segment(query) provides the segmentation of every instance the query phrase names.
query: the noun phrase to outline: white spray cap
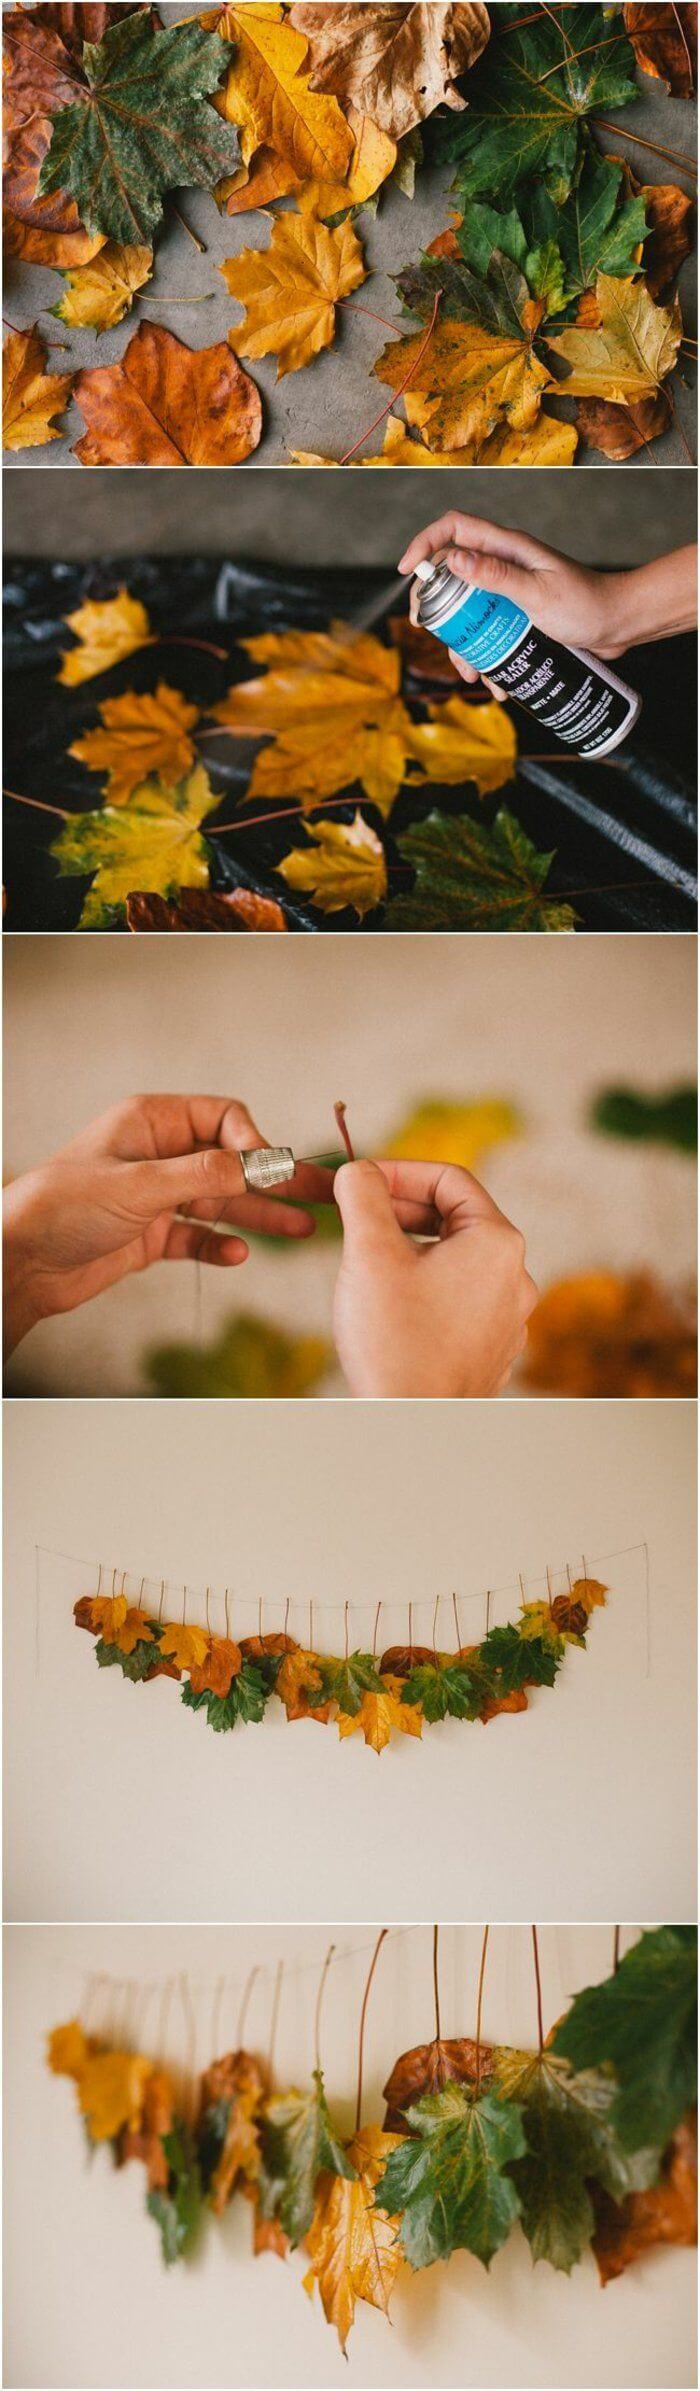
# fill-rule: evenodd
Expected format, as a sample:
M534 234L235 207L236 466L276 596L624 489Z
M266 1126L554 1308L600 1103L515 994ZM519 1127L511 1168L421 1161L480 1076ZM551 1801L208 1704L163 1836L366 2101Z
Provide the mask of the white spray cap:
M428 560L423 560L416 565L415 572L415 577L420 581L424 583L432 579L435 571L435 567L433 563Z

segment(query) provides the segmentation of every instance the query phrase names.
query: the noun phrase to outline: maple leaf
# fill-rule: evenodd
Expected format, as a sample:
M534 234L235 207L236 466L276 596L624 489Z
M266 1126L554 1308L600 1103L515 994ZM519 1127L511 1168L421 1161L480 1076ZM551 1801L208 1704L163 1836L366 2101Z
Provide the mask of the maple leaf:
M116 1597L107 1597L97 1596L90 1599L91 1620L94 1632L100 1632L111 1642L126 1620L128 1608L127 1598L123 1595Z
M100 330L118 325L131 308L134 297L149 280L152 272L153 254L151 248L106 243L91 261L67 265L65 277L68 288L52 312L70 326Z
M227 1636L222 1637L213 1635L208 1638L207 1649L202 1659L190 1666L190 1681L193 1692L211 1692L219 1696L228 1696L232 1681L241 1671L242 1659L239 1645Z
M551 374L535 355L529 339L491 332L473 324L447 318L438 319L426 348L424 333L388 344L372 369L380 380L398 392L410 376L412 393L425 396L424 422L429 422L431 441L447 451L480 446L504 420L517 432L528 431L536 422L543 392L553 387Z
M54 375L45 373L46 351L36 328L10 333L3 344L3 448L11 452L46 444L63 436L53 419L69 405L73 387L72 374Z
M99 2053L88 2058L78 2081L78 2099L92 2141L113 2140L124 2126L136 2131L141 2123L146 2085L152 2072L151 2062L140 2054L116 2050Z
M630 2194L618 2204L596 2184L592 2188L595 2228L592 2244L602 2285L622 2274L647 2248L670 2244L695 2247L697 2240L697 2120L694 2112L680 2122L664 2154L659 2180L650 2188Z
M392 1731L421 1738L423 1721L421 1711L415 1706L404 1703L402 1681L389 1674L382 1674L381 1692L364 1691L358 1711L348 1716L340 1712L337 1719L338 1730L341 1739L359 1731L370 1748L379 1753L390 1743Z
M347 2159L354 2172L354 2180L330 2174L320 2176L312 2225L306 2237L305 2247L312 2264L303 2283L311 2293L317 2282L327 2323L335 2325L343 2353L354 2318L356 2302L360 2299L388 2315L390 2295L403 2258L397 2234L398 2218L387 2215L375 2200L375 2188L386 2162L403 2138L373 2125L357 2133L348 2146Z
M399 2056L383 2090L386 2103L385 2130L405 2134L407 2112L424 2094L440 2092L449 2081L488 2084L494 2070L490 2048L468 2039L445 2039L436 2036L429 2044L415 2047Z
M47 2037L47 2064L51 2071L59 2075L65 2075L77 2081L82 2075L90 2053L90 2046L78 2019L73 2019L51 2031Z
M672 95L688 98L694 93L697 64L697 8L686 0L679 0L677 5L625 5L623 9L625 27L641 72L662 80Z
M397 465L435 468L445 463L455 461L435 455L422 444L411 439L402 420L391 414L386 423L382 453L377 456L364 457L350 466L349 470L385 469ZM289 452L291 465L336 468L339 459L324 457L317 453L293 449Z
M656 1143L682 1153L696 1156L698 1145L698 1110L697 1089L694 1083L681 1083L653 1096L635 1087L624 1085L604 1087L593 1100L589 1116L591 1126L598 1132L633 1142Z
M352 154L342 180L315 179L301 186L300 206L320 218L329 218L364 205L395 172L399 155L396 143L381 130L371 117L349 103L346 111L347 121L353 140Z
M519 1634L521 1639L552 1644L556 1648L562 1642L553 1617L553 1607L546 1601L536 1601L529 1603L523 1603L519 1623Z
M621 2147L610 2118L615 2099L615 2084L601 2073L576 2076L547 2049L538 2054L509 2051L495 2053L495 2074L498 2091L519 2103L527 2148L510 2169L521 2203L521 2223L535 2261L544 2260L567 2275L591 2242L595 2224L591 2178L603 2182L619 2198L652 2182L658 2172L658 2152L653 2149L631 2156Z
M363 282L365 275L363 252L351 225L345 222L334 230L304 211L276 218L267 252L247 248L220 267L230 293L245 309L244 323L229 332L229 342L237 354L258 359L272 352L278 355L277 379L306 365L335 338L335 305Z
M327 2105L322 2073L315 2069L311 2089L272 2096L263 2107L259 2125L260 2155L261 2159L259 2201L261 2217L278 2220L293 2247L302 2242L312 2226L317 2183L322 2173L354 2181L354 2168L334 2130Z
M601 5L580 8L574 21L565 9L544 9L535 16L518 6L499 9L498 28L470 81L469 112L454 125L448 121L439 127L438 152L456 164L459 195L507 200L527 178L542 177L558 202L565 200L574 183L586 120L594 113L625 105L637 98L633 51L621 27Z
M208 1725L216 1732L231 1732L239 1721L246 1723L260 1723L264 1715L271 1686L261 1671L246 1662L242 1664L237 1674L231 1676L227 1693L220 1693L200 1684L200 1671L196 1668L180 1691L183 1705L194 1710L204 1709Z
M79 928L102 929L123 917L129 892L144 881L168 896L184 886L208 886L210 853L199 829L203 818L221 802L211 789L206 771L200 764L177 785L151 780L133 791L128 807L106 806L100 811L71 815L50 849L62 876L94 875L80 914Z
M573 326L555 337L548 335L548 347L570 370L560 389L566 397L597 398L619 405L629 405L658 391L675 365L682 335L682 324L677 300L671 310L655 305L642 281L624 283L609 274L600 274L594 286L598 324L583 329Z
M63 653L57 678L65 686L73 687L111 669L113 665L154 639L146 608L122 586L113 598L105 600L88 600L65 619L67 627L75 634L77 644Z
M85 370L77 376L73 393L89 428L72 451L83 465L231 465L243 462L259 443L262 429L262 403L255 385L239 365L226 341L194 352L164 327L144 321L133 335L120 361L110 366Z
M98 707L102 728L89 731L73 744L68 752L92 771L107 773L109 801L115 806L125 805L137 787L153 777L176 783L186 776L195 758L195 745L190 733L199 719L200 709L164 683L159 683L154 693L129 691L118 697L104 700Z
M202 2082L202 2098L198 2136L203 2178L214 2214L221 2215L239 2184L256 2182L259 2165L259 2148L256 2122L265 2093L265 2082L258 2061L242 2049L228 2054L207 2070Z
M191 2134L181 2121L176 2121L171 2131L164 2137L163 2147L167 2168L167 2190L151 2189L147 2196L146 2209L159 2226L162 2252L166 2265L174 2263L194 2242L201 2221L202 2205L200 2172Z
M118 2165L137 2159L146 2165L149 2189L168 2191L169 2169L165 2149L165 2141L173 2129L175 2121L173 2084L166 2071L155 2069L145 2088L142 2118L138 2128L123 2128L118 2141Z
M672 412L671 399L665 388L651 396L624 406L614 406L603 400L580 400L576 407L576 426L585 446L597 449L612 461L624 461L646 448L669 428Z
M222 114L240 129L243 160L247 163L261 147L270 148L298 181L343 179L352 155L353 136L335 97L321 98L311 90L304 68L308 50L307 40L284 17L281 5L244 4L223 6L206 14L202 22L214 25L223 39L235 48L217 104Z
M156 26L149 10L135 10L109 27L99 45L85 44L82 55L82 80L71 95L73 104L59 107L37 185L40 196L60 191L70 194L88 231L105 233L117 243L148 243L161 218L165 193L182 185L210 187L219 176L235 168L241 156L236 128L223 122L206 103L222 79L229 48L192 21L166 29Z
M108 1642L100 1637L95 1647L95 1657L99 1668L118 1667L126 1680L136 1684L148 1681L159 1674L178 1674L166 1663L162 1664L154 1660L154 1644L141 1640L137 1641L130 1652L123 1651L116 1642Z
M276 1690L285 1707L288 1720L310 1717L325 1723L329 1718L332 1705L330 1699L324 1697L324 1679L318 1655L296 1646L293 1652L284 1654L276 1680Z
M37 230L67 235L81 230L77 206L66 192L41 199L37 195L38 178L52 135L54 113L71 102L75 96L76 62L46 8L3 12L4 158L4 200L15 216Z
M308 847L292 849L276 868L290 887L310 894L313 903L325 914L352 907L360 919L385 900L387 889L387 872L383 846L377 834L357 810L352 823L324 821L306 823Z
M355 1651L342 1661L323 1660L320 1664L324 1692L328 1693L344 1714L355 1715L359 1712L364 1694L369 1691L381 1691L381 1681L377 1663L372 1654Z
M180 891L176 900L170 903L153 892L131 892L127 900L126 915L128 929L135 934L204 932L241 934L287 933L288 927L282 908L276 901L258 895L252 890L241 888L225 892Z
M526 2150L521 2115L516 2102L499 2100L491 2091L473 2092L460 2083L448 2082L440 2092L426 2095L406 2112L412 2137L391 2155L377 2188L389 2213L400 2214L400 2243L409 2262L416 2270L450 2256L458 2248L467 2248L487 2267L520 2215L521 2202L507 2169Z
M128 1608L121 1624L116 1627L113 1637L114 1644L120 1652L130 1656L138 1645L152 1645L155 1639L153 1627L146 1614L141 1608Z
M394 898L387 914L387 928L428 930L449 929L569 931L576 921L571 906L545 894L545 885L554 857L550 854L540 856L512 815L502 808L490 828L474 822L467 816L447 817L434 812L402 835L397 842L401 858L415 868L416 884L413 893Z
M522 1119L516 1108L506 1100L485 1097L459 1103L430 1098L414 1107L397 1130L382 1140L382 1155L389 1158L433 1161L437 1153L443 1161L473 1172L496 1147L517 1137L522 1131Z
M190 1672L192 1668L201 1669L209 1653L211 1640L206 1630L195 1624L168 1623L163 1630L161 1638L161 1651L165 1657L171 1657L178 1670Z
M547 1393L641 1397L695 1394L697 1374L697 1345L693 1306L664 1288L649 1272L622 1274L600 1271L585 1273L557 1282L542 1295L529 1322L524 1377L528 1385L546 1387Z
M3 252L7 259L15 258L29 264L41 264L61 270L85 264L97 255L104 244L104 235L88 235L79 225L74 231L53 231L25 221L7 210L3 211Z
M387 814L404 780L407 743L413 731L409 715L400 698L400 658L375 638L336 621L327 633L292 631L273 633L243 643L254 661L271 667L264 677L233 686L214 712L214 718L238 735L274 738L274 746L258 755L247 793L249 799L291 794L305 806L312 806L359 780L370 800Z
M448 1716L471 1720L478 1718L485 1695L485 1685L476 1681L471 1669L458 1664L424 1663L411 1668L403 1687L402 1702L417 1707L429 1723L436 1723Z
M517 739L514 725L505 707L495 701L477 705L456 694L430 707L427 721L412 725L410 737L410 762L427 781L460 786L473 781L481 795L495 792L512 778L517 756Z
M670 1925L646 1932L621 1961L616 1974L603 1983L580 1992L553 2036L553 2048L576 2071L610 2065L618 2083L609 2117L624 2148L632 2151L655 2144L662 2149L697 2096L697 1929Z
M646 210L647 230L644 251L644 279L653 299L658 299L663 296L674 281L691 248L691 227L693 203L679 187L672 185L643 185L640 196Z
M367 0L360 17L354 5L324 5L315 0L313 5L297 4L291 8L291 23L309 38L311 86L337 93L340 99L366 108L376 124L394 139L401 138L442 104L461 111L467 103L455 80L471 68L490 37L489 11L482 5L454 5L451 0L437 12L429 5L386 4L386 0Z
M175 1397L211 1396L247 1399L288 1399L306 1397L324 1376L332 1359L331 1348L319 1337L291 1335L257 1315L242 1313L227 1322L211 1346L176 1344L151 1349L146 1358L151 1385L157 1393Z

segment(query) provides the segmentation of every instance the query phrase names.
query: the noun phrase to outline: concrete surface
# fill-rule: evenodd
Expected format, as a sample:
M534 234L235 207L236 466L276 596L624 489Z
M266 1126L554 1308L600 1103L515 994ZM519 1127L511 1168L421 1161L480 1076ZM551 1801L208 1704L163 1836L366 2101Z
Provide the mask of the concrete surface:
M334 345L311 365L277 383L275 357L256 362L250 370L265 399L265 431L251 466L286 464L291 447L340 458L373 420L390 393L373 378L372 367L390 335L358 309L365 306L406 332L391 276L414 259L445 226L451 211L448 168L421 172L412 203L396 190L383 194L376 217L364 211L358 223L368 265L368 280L342 313ZM71 331L45 313L61 296L61 278L56 272L9 262L5 285L5 315L16 325L38 324L45 336L68 344L52 352L50 363L56 372L116 362L143 317L158 321L196 349L226 338L232 323L242 320L219 275L220 262L247 247L267 246L269 216L258 210L236 218L221 217L211 194L189 190L179 196L187 220L208 247L201 257L168 207L158 241L154 279L121 326L101 334ZM661 182L675 179L694 194L694 174L635 144L632 134L695 162L697 113L691 103L671 100L657 79L640 78L640 100L619 113L619 131L598 136L609 150L628 158L638 177ZM668 434L637 460L643 470L691 462L697 457L695 392L675 375L674 419ZM65 436L44 447L9 455L7 465L35 470L76 469L72 449L84 426L78 407L73 403L65 415ZM695 260L688 260L680 279L685 332L697 334ZM170 19L191 15L191 0L165 0L160 16ZM595 452L584 451L582 464L604 469L608 462ZM379 453L383 435L379 430L365 453ZM683 372L694 373L689 355ZM173 293L188 304L172 304Z

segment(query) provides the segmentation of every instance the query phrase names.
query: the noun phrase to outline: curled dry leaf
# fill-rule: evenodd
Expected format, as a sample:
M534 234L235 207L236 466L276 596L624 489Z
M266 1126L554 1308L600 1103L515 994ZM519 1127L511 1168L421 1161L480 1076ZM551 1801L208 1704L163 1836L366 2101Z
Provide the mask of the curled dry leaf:
M135 933L189 933L196 932L247 934L286 933L288 928L282 908L276 901L260 896L248 889L241 888L225 894L199 890L180 890L177 899L169 902L153 892L133 892L127 897L126 916L128 930Z
M200 709L188 703L181 693L160 682L154 692L138 693L131 690L118 697L104 700L99 707L102 727L87 732L70 746L69 753L93 772L107 773L107 795L114 806L126 805L135 788L152 776L178 781L186 776L196 752L191 732L198 721Z
M122 586L112 599L87 601L66 618L66 625L75 635L77 645L64 652L57 677L64 686L74 687L109 670L131 653L152 642L153 636L146 608Z
M402 2054L396 2062L384 2088L384 2098L387 2104L385 2130L405 2135L410 2132L405 2113L423 2094L440 2092L448 2081L486 2084L493 2072L492 2046L477 2043L467 2038L450 2040L435 2037L429 2044L416 2047Z
M351 225L347 221L333 230L305 211L276 218L267 252L247 248L235 258L225 261L221 269L231 295L246 309L244 323L229 332L229 342L237 354L257 358L275 352L278 357L278 379L301 368L333 341L336 326L335 305L363 283L365 272L363 252Z
M645 185L641 193L645 203L648 233L644 248L644 278L651 297L657 300L668 291L690 251L693 202L677 185Z
M627 1275L601 1271L581 1274L555 1284L542 1296L530 1321L524 1373L525 1383L556 1393L577 1396L663 1397L695 1394L697 1375L695 1323L690 1307L663 1287L650 1273L638 1272Z
M330 1701L315 1703L314 1697L323 1691L323 1681L316 1654L298 1647L284 1655L276 1682L276 1692L284 1704L289 1721L309 1717L325 1723L329 1720L332 1706Z
M599 450L613 461L623 461L637 453L666 432L671 422L672 408L670 394L665 387L648 397L624 406L597 399L579 400L576 409L576 426L585 446Z
M277 868L289 887L309 895L322 913L328 914L352 907L360 919L383 902L387 892L387 868L381 839L357 810L352 822L310 821L305 826L309 843L308 847L292 849Z
M429 434L430 445L442 450L479 449L500 424L506 423L517 432L528 432L536 422L543 393L552 387L552 376L534 354L529 341L485 331L479 325L439 318L426 347L425 332L387 345L373 368L379 379L398 393L410 379L411 398L420 398L420 429ZM416 420L416 410L412 405L408 419Z
M4 202L15 217L44 231L75 233L81 228L76 203L65 190L39 199L37 189L40 174L52 137L54 115L71 105L76 95L76 68L81 54L66 46L48 9L18 9L4 14L3 35L5 165L4 170Z
M490 25L487 6L452 4L405 5L403 0L366 0L360 12L354 4L325 5L313 0L313 5L297 4L291 10L292 23L309 39L310 80L314 89L335 92L341 100L365 108L378 126L396 141L443 104L460 111L467 103L456 82L477 60L489 39Z
M397 2218L389 2216L376 2202L375 2190L385 2164L402 2137L385 2131L375 2125L358 2132L348 2147L347 2157L354 2172L354 2180L324 2172L319 2179L313 2221L304 2246L312 2263L304 2287L311 2292L317 2283L326 2319L335 2326L344 2353L358 2299L388 2314L390 2295L402 2261Z
M697 2115L691 2112L677 2127L665 2153L658 2182L648 2189L632 2193L619 2206L602 2187L595 2185L592 2192L596 2223L592 2246L603 2286L620 2275L648 2249L669 2244L695 2247L698 2239L697 2196Z
M97 256L104 245L105 235L88 235L79 225L73 232L52 231L23 221L6 210L3 215L3 252L6 259L17 259L26 264L40 264L61 270L81 266Z
M66 269L67 288L54 313L69 326L101 330L118 325L131 308L135 296L150 279L154 254L149 247L105 243L89 262L68 262Z
M256 2122L266 2090L263 2073L256 2059L243 2049L228 2054L212 2064L202 2078L200 2124L204 2122L207 2108L211 2106L227 2105L228 2109L221 2151L210 2182L209 2196L215 2215L223 2213L236 2188L254 2184L259 2171L259 2148Z
M691 97L695 88L697 65L697 7L692 0L674 0L672 7L657 0L655 5L624 5L623 12L625 27L641 71L662 80L672 96Z
M567 327L556 339L548 335L547 348L570 370L560 388L567 397L604 399L616 405L630 405L657 392L675 365L682 335L682 323L677 300L671 310L656 306L643 281L627 282L610 275L597 276L594 299L599 325Z
M36 328L26 331L12 332L3 344L3 449L14 452L29 447L44 445L62 436L54 419L68 406L73 386L72 374L50 375L45 372L46 350Z
M83 371L76 379L74 394L89 429L73 450L83 465L125 464L140 465L232 465L244 461L259 444L262 430L262 405L259 393L224 341L195 352L163 327L144 321L131 339L120 361L111 366Z
M140 2160L146 2167L149 2190L167 2192L169 2180L169 2164L164 2144L165 2137L171 2133L175 2122L174 2090L171 2079L164 2069L154 2069L146 2085L140 2124L135 2127L126 2126L120 2136L117 2151L118 2164L124 2164L133 2159Z

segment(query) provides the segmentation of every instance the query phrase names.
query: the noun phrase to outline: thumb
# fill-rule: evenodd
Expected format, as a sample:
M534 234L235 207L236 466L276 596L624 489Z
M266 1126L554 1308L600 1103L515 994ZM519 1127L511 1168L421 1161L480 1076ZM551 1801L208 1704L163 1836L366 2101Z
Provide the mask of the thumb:
M162 1213L179 1210L186 1204L201 1202L225 1203L246 1193L246 1186L239 1154L213 1146L174 1158L155 1162L145 1161L128 1166L128 1196L134 1211L143 1221L156 1219ZM121 1171L119 1180L126 1193L126 1172Z
M380 1261L404 1254L404 1241L396 1219L391 1197L385 1177L374 1163L365 1159L344 1165L337 1171L334 1182L334 1195L342 1220L346 1253L350 1260L354 1258Z
M530 614L533 595L533 573L513 563L508 559L497 555L485 556L480 552L449 549L444 559L449 569L487 591L503 595L526 612Z

